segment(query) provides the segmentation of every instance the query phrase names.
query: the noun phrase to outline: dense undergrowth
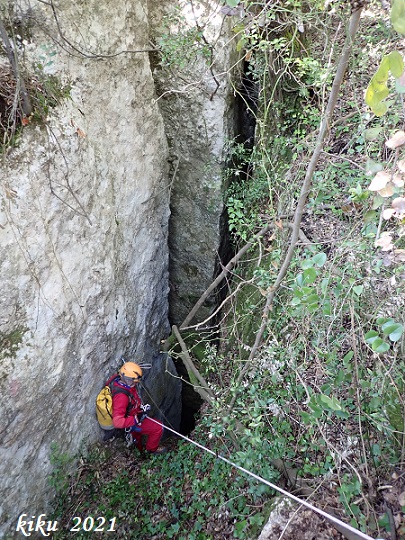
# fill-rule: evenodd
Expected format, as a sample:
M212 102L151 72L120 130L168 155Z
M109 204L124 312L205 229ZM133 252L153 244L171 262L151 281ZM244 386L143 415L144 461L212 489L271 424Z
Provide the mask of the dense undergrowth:
M250 250L233 273L228 299L223 305L219 344L188 337L191 355L215 396L215 403L204 406L192 438L263 477L310 498L311 502L374 537L391 539L405 536L404 339L404 260L377 245L383 233L392 230L398 254L404 247L402 224L380 218L390 198L380 200L368 189L373 173L403 158L403 149L391 150L384 144L403 124L402 94L398 95L385 117L375 117L364 102L364 92L383 55L395 48L401 51L404 44L389 23L389 12L373 1L365 10L337 107L313 180L301 225L300 242L268 316L263 342L240 379L239 375L251 352L267 295L274 284L290 234L290 224L331 84L349 13L346 3L301 2L297 0L271 3L243 2L248 15L243 22L235 21L235 40L249 58L251 75L258 87L256 145L252 151L238 141L232 146L234 168L227 171L232 182L228 194L229 225L237 249L267 223L274 227ZM95 447L66 485L59 486L60 505L55 512L67 523L71 515L117 517L120 538L177 539L256 538L270 511L275 493L187 442L171 438L169 455L145 460L120 441ZM298 512L279 532L284 540L296 538L303 526ZM60 478L61 468L55 467L54 483ZM280 462L292 475L280 473ZM227 2L236 10L241 2ZM401 196L400 184L394 194ZM77 538L90 536L82 531Z

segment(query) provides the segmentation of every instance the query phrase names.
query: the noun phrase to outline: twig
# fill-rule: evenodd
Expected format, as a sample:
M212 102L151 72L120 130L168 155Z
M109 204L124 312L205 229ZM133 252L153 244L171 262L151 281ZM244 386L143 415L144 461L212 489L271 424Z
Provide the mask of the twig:
M203 326L206 327L207 323L220 312L223 308L239 291L241 287L247 284L253 284L253 278L247 281L243 281L237 285L236 289L224 299L220 305L216 308L214 312L209 315L206 319L194 325L183 328L185 330L197 329Z
M185 366L187 371L191 371L196 378L200 383L202 387L194 386L195 390L201 397L205 401L211 403L215 398L215 397L204 378L199 372L195 366L188 352L188 350L182 338L177 326L173 324L172 330L177 339L182 351L181 357Z
M53 0L50 0L49 2L42 0L37 0L41 3L50 7L52 11L55 22L60 36L63 42L65 42L70 48L81 56L87 58L93 59L108 58L113 58L123 54L132 54L145 53L156 52L159 50L155 48L149 49L129 50L125 50L114 53L108 54L101 54L93 53L89 54L84 52L67 39L64 34L61 27ZM72 54L71 52L65 49L68 53Z
M360 392L359 369L359 360L356 337L355 332L354 309L352 304L350 304L351 326L351 336L353 356L354 364L355 368L354 373L354 383L356 390L356 403L358 411L357 418L358 416L358 422L360 437L362 448L364 460L365 470L365 475L368 485L370 495L371 493L376 494L370 479L370 475L367 462L367 457L363 431L361 417L361 401Z

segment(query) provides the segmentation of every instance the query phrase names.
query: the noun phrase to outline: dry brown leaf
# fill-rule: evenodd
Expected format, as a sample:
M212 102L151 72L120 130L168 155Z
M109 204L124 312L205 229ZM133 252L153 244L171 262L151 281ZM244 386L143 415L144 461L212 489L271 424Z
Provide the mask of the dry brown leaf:
M389 174L385 171L379 171L375 176L371 182L369 187L367 188L371 191L379 191L384 188L385 188L388 183L389 183L391 178Z
M401 214L405 213L405 197L396 197L392 202L392 206L395 210L397 214Z
M17 191L12 188L8 186L5 186L5 190L6 198L10 200L12 200L16 198L17 196Z
M394 253L396 257L399 261L404 262L405 260L405 249L396 249L395 248ZM404 504L405 506L405 503Z
M395 133L385 144L388 148L393 149L395 149L405 144L405 131L401 130Z
M382 251L389 251L393 249L392 238L391 233L387 232L383 232L378 240L376 240L375 245L377 247L381 247Z
M405 172L405 159L401 160L400 159L397 163L397 167L398 167L400 171Z
M386 198L392 196L394 193L394 188L393 184L389 183L382 189L378 190L378 192L382 197Z
M387 208L389 209L385 209L382 214L383 219L388 220L394 215L395 215L396 212L394 208Z
M399 174L395 174L392 179L392 183L396 186L399 187L403 187L405 183L404 181L404 177L403 176Z
M76 132L79 137L84 138L86 137L86 133L84 131L77 127Z

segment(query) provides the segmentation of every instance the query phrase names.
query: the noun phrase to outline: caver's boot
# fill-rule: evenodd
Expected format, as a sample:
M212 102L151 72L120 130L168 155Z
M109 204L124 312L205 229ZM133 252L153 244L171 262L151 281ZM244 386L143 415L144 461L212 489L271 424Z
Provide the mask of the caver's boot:
M160 446L154 451L147 450L149 451L146 452L152 455L159 455L164 454L168 452L168 450L166 447Z

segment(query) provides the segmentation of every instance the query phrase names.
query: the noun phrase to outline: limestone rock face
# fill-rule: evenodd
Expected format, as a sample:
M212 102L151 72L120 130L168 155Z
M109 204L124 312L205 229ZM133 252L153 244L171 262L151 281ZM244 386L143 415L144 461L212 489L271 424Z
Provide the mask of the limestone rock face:
M168 152L162 117L156 104L154 86L147 52L131 52L149 48L146 2L138 1L59 0L53 14L50 4L30 1L30 10L20 12L32 21L31 36L26 40L24 54L33 65L38 62L57 78L66 95L59 106L50 109L47 119L24 127L19 143L3 159L0 174L0 277L2 288L0 299L0 388L2 417L0 450L1 492L0 538L12 534L19 514L38 515L45 511L51 494L47 478L51 470L50 457L52 443L63 453L75 454L83 444L100 437L94 409L95 396L121 356L137 361L153 361L153 370L148 376L148 386L158 406L164 402L165 414L175 427L179 422L180 390L178 380L168 374L174 367L158 354L160 340L168 334L168 252L169 184L167 161Z
M159 2L150 2L150 16L151 32L155 39L168 54L167 66L155 66L154 73L159 98L158 103L163 115L169 144L171 167L170 175L171 205L170 232L170 314L172 322L180 325L193 306L214 279L223 235L222 218L224 211L224 172L227 149L234 136L233 94L230 82L236 62L231 27L235 21L223 17L220 2L202 2L194 5L183 0L163 0ZM213 309L215 299L212 295L196 316L196 320L203 321ZM202 35L198 40L193 40L196 31L200 31ZM179 40L179 32L187 38Z
M133 0L59 0L53 4L36 0L3 3L1 9L10 9L4 20L11 21L21 73L31 81L30 92L36 115L20 129L17 142L3 151L0 179L0 387L2 419L0 443L1 502L0 537L21 537L15 528L19 514L38 515L47 511L52 492L48 484L52 449L71 456L101 436L95 416L95 398L107 377L120 365L120 358L153 364L145 377L146 399L175 430L180 425L181 385L170 358L159 353L160 343L169 333L169 296L172 322L180 322L213 279L220 244L223 209L223 173L226 141L232 138L232 97L229 84L231 59L228 40L231 23L221 15L221 2L202 2L192 14L189 2ZM173 6L194 32L204 23L204 36L190 42L203 44L202 51L192 49L178 68L161 68L152 47L164 34L165 18ZM13 74L6 56L0 58L0 70ZM199 313L200 321L211 310Z

